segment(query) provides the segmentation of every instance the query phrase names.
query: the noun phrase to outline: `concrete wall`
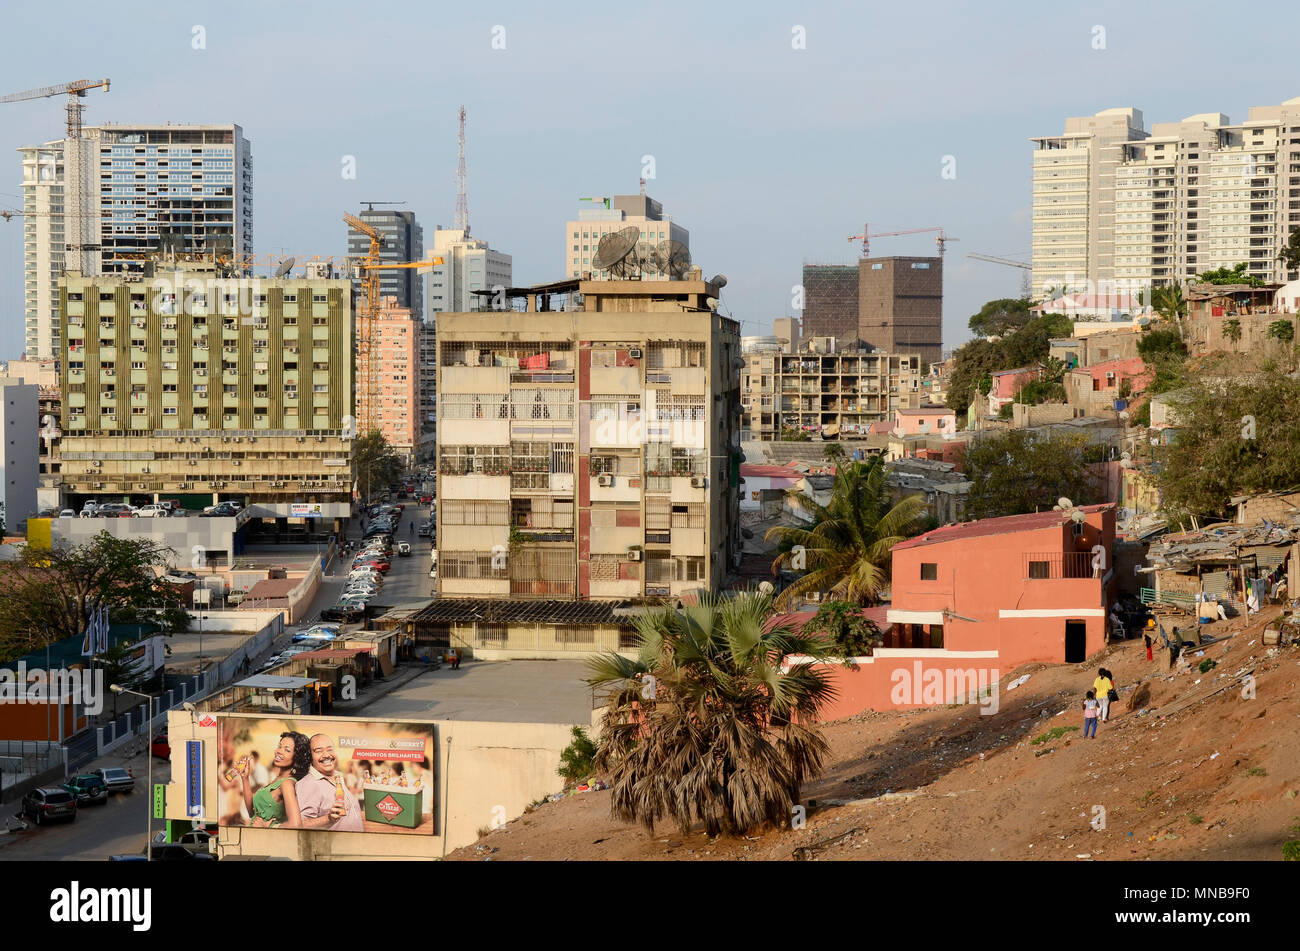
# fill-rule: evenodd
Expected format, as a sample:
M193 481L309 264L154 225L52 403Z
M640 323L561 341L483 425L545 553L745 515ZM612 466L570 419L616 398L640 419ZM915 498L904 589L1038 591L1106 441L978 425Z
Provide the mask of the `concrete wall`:
M37 514L37 495L39 479L38 404L38 387L34 384L26 384L7 378L0 378L0 507L3 520L0 530L16 535L19 522Z
M308 831L225 827L220 833L219 849L222 859L237 856L271 856L300 861L325 860L398 859L431 860L476 840L479 828L490 827L496 817L508 820L522 814L526 806L564 786L556 773L560 753L571 741L571 725L497 722L417 721L405 717L402 721L430 723L434 736L434 835ZM200 717L181 710L169 713L169 735L172 752L172 781L167 785L166 818L186 820L186 740L203 740L203 821L216 824L220 803L217 775L218 729L199 725ZM374 718L331 718L343 728L350 722L366 722Z

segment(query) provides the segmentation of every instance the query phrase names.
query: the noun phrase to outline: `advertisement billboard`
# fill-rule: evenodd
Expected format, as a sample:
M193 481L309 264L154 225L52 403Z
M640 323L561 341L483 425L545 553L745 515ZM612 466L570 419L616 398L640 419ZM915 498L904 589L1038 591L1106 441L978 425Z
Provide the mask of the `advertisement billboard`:
M322 717L223 717L219 719L217 769L220 803L219 825L343 832L434 834L433 724L356 720Z
M323 509L321 503L291 503L291 512L290 517L315 518L319 518L323 517Z

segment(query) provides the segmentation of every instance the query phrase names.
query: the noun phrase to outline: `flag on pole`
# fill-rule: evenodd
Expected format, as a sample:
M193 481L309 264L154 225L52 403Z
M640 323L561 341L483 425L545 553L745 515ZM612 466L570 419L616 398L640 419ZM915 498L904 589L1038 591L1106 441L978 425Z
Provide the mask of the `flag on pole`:
M99 636L97 653L103 654L107 652L108 648L109 626L109 614L106 604L101 607L101 617L98 632Z
M81 656L94 656L95 637L94 632L95 614L92 608L87 618L87 622L81 650Z

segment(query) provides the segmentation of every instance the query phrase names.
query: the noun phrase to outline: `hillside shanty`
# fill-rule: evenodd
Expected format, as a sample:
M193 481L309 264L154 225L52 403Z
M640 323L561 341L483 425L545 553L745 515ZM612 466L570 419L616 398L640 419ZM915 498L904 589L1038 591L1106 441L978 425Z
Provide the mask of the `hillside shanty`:
M1198 604L1213 603L1222 606L1227 617L1246 614L1248 603L1252 610L1285 599L1288 591L1297 590L1288 574L1296 564L1296 548L1300 535L1300 514L1280 523L1264 520L1251 525L1224 523L1193 532L1165 535L1149 547L1146 567L1138 570L1151 582L1141 590L1143 603L1172 605L1211 617L1222 617L1214 607L1198 609Z

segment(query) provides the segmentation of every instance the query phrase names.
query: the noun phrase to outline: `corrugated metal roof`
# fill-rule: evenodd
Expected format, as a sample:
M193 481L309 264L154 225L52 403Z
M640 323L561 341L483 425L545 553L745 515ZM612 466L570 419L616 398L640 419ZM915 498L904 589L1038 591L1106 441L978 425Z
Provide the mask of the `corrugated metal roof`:
M1054 509L1043 512L986 519L940 527L924 534L895 545L894 550L905 549L964 539L1039 530L1059 525L1069 519L1064 512ZM1091 514L1116 507L1112 503L1087 506L1079 506L1078 510Z
M599 601L515 600L456 598L438 598L408 619L413 622L433 622L548 623L603 624L625 623L615 613L615 609L629 607L633 602L623 601Z

